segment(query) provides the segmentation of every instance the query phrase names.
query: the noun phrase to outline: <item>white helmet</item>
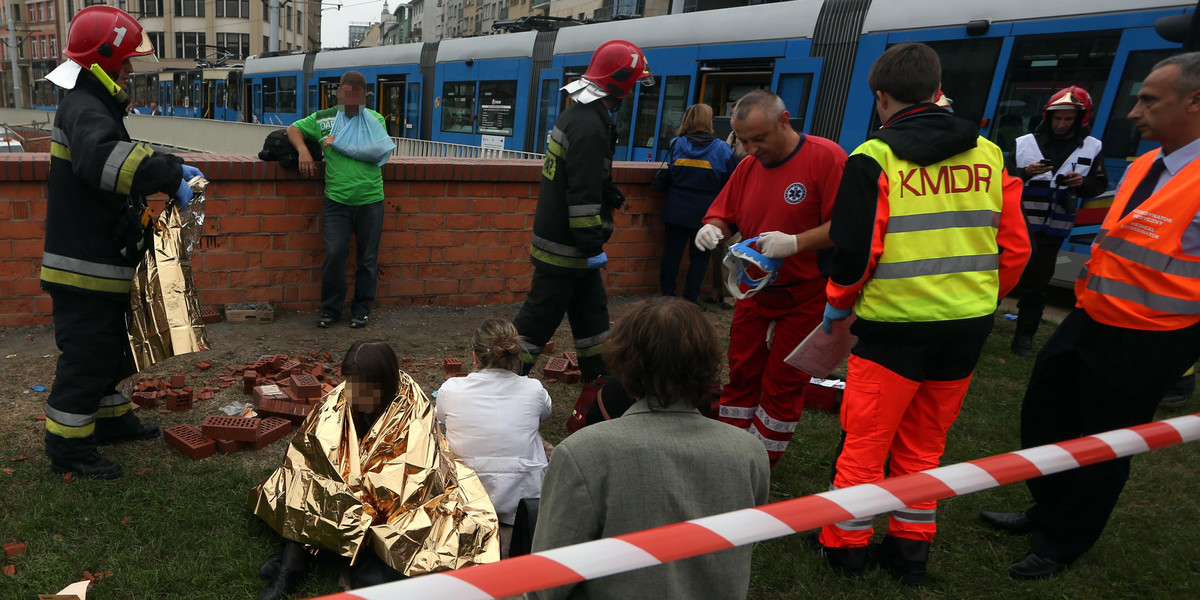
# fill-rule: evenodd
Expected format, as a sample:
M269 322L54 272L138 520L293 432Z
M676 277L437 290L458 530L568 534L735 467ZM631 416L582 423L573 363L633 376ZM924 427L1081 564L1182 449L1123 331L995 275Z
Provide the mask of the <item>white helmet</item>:
M726 287L735 298L742 299L752 296L774 282L784 259L765 257L752 246L760 238L754 237L731 245L723 261L727 271Z

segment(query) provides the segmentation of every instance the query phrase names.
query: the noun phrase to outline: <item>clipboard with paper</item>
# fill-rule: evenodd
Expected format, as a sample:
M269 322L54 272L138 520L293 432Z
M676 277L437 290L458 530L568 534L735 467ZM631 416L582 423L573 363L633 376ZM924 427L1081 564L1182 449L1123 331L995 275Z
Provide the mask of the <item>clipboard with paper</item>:
M783 361L815 377L825 377L836 370L847 357L857 339L849 330L856 316L852 315L846 319L832 322L832 332L826 332L820 323Z

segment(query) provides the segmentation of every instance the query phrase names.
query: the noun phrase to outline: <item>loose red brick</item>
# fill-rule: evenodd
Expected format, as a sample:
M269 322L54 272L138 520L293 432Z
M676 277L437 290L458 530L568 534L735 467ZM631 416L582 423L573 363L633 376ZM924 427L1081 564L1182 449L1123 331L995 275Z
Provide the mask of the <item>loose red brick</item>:
M24 455L19 455L14 457L10 458L10 462L22 462L27 460L27 457Z
M257 406L258 412L265 417L274 416L282 417L294 423L298 423L306 417L311 407L286 401L264 399Z
M213 455L216 451L215 441L204 438L200 430L189 424L180 424L164 429L164 440L185 455L196 461Z
M192 408L194 399L192 394L190 388L183 388L179 390L171 390L165 398L164 404L169 411L176 412Z
M290 376L299 373L302 366L300 362L295 360L287 360L282 366L279 371Z
M209 307L201 307L200 311L201 319L204 324L212 324L222 322L222 316L220 312L213 308Z
M224 415L208 415L200 427L204 437L215 440L225 440L253 442L260 424L260 418L248 418L232 417Z
M251 394L257 382L258 374L255 370L247 370L243 372L243 392L246 394Z
M253 399L255 404L259 404L264 400L287 401L289 400L286 394L278 385L271 384L260 386L256 386L253 390Z
M250 442L234 440L215 439L217 452L223 455L227 455L246 450L250 446Z
M552 339L543 346L542 350L542 354L547 354L552 353L555 347L555 343Z
M174 388L180 388L184 387L186 383L186 379L185 375L172 375L170 379L170 386Z
M443 362L443 366L446 373L451 374L457 373L461 370L462 364L458 358L445 358Z
M565 383L569 385L573 384L577 384L581 382L581 372L577 370L570 370L565 372Z
M565 358L552 358L547 363L543 369L543 372L546 377L553 377L561 380L565 378L565 374L569 367L568 362Z
M576 352L572 351L567 351L562 354L562 357L568 361L569 369L574 370L579 370L579 364Z
M139 391L132 394L131 400L138 405L150 409L155 409L158 405L157 395L155 392Z
M8 564L3 566L3 574L9 576L15 576L16 572L16 565L12 564Z
M278 440L287 436L292 431L292 425L290 421L284 418L276 416L270 416L261 420L255 441L251 445L252 449L257 450L264 448Z
M26 553L26 547L24 543L18 542L5 543L3 547L5 552L6 558L11 558L23 555Z
M195 367L200 370L206 370L212 367L212 363L207 361L203 361L195 364Z
M289 384L292 390L301 398L307 399L320 397L321 393L321 388L320 383L316 378L309 374L299 374L290 376Z

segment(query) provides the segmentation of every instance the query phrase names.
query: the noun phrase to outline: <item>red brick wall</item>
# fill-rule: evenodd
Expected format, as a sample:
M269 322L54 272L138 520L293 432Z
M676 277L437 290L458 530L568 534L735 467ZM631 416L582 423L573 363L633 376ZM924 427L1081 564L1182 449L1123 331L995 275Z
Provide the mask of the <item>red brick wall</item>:
M541 166L535 161L444 159L394 159L384 167L386 213L380 251L379 304L459 306L512 303L522 300L532 278L528 250ZM322 184L248 155L185 155L210 178L202 243L191 259L202 305L218 306L228 302L261 301L274 303L277 309L309 311L319 307L323 243L319 225ZM50 322L50 301L38 282L44 227L48 154L0 154L0 325L10 327ZM616 163L613 177L626 195L629 205L616 215L616 231L605 249L611 260L604 275L609 294L648 294L657 292L663 227L658 217L662 198L648 189L657 163ZM151 199L152 208L160 210L163 196Z

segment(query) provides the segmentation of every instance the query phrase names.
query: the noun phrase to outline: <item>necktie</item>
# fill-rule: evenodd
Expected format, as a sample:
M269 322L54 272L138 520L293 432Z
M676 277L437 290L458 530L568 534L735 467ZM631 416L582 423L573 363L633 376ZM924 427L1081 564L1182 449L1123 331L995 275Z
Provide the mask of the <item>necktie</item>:
M1132 210L1136 208L1152 194L1161 175L1165 168L1165 164L1161 154L1153 163L1145 177L1138 184L1125 207L1122 214L1122 218L1129 214Z

